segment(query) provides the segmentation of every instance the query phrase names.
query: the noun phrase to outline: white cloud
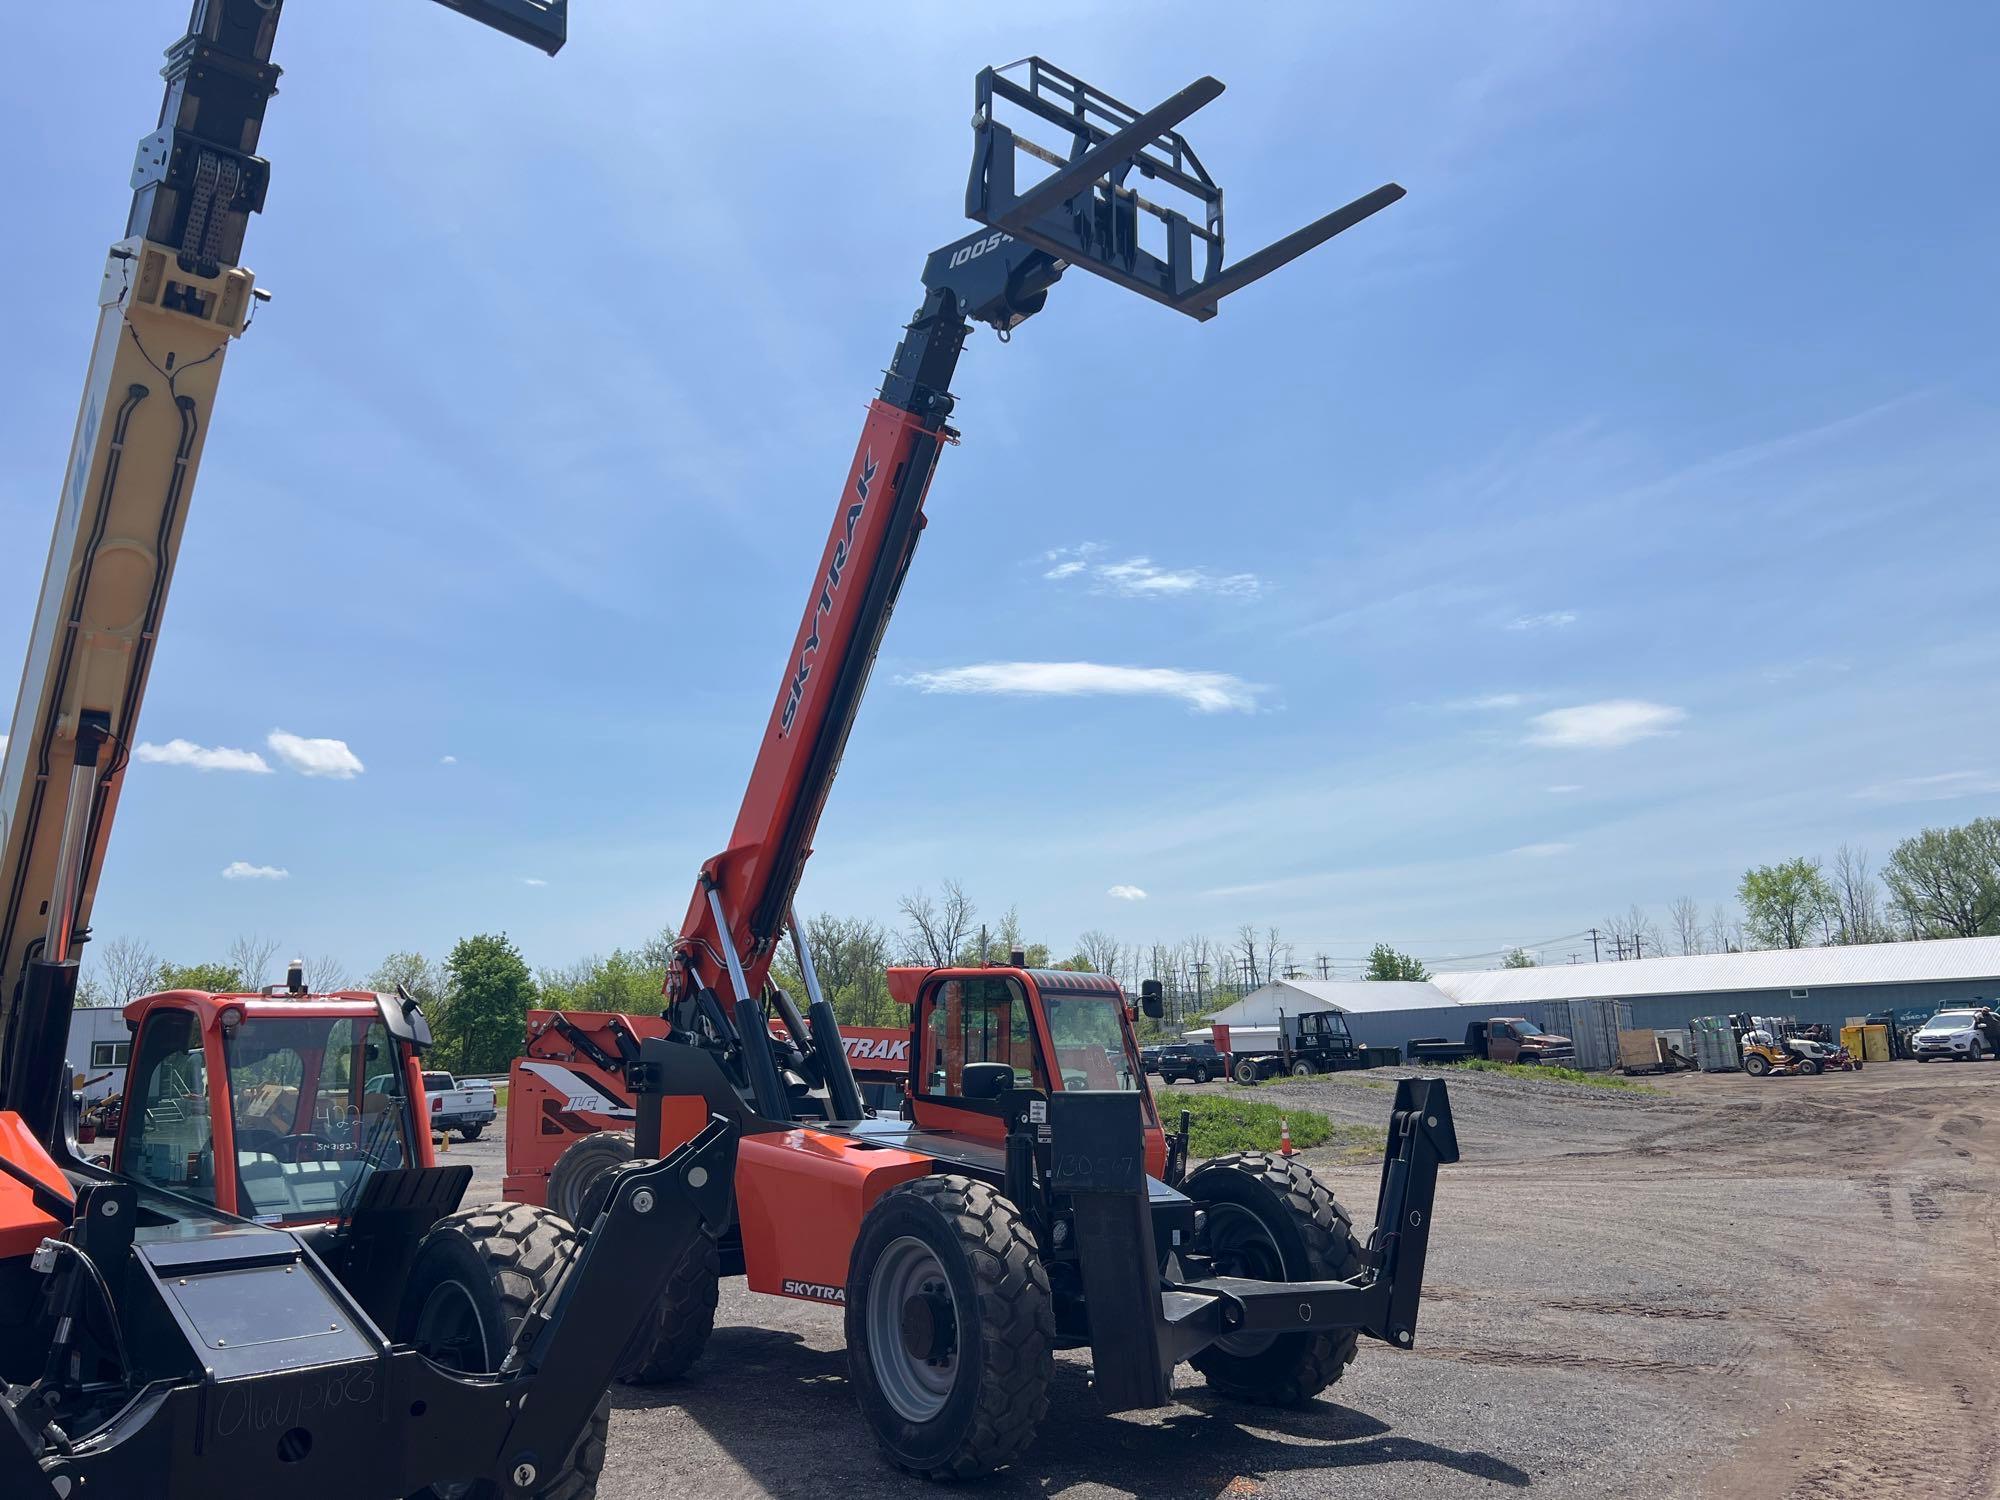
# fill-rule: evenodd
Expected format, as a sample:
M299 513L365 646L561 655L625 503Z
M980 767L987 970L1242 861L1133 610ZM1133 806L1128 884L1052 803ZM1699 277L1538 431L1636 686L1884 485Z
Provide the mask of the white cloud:
M1443 706L1447 709L1457 711L1487 711L1518 708L1531 701L1531 695L1515 692L1502 692L1448 701Z
M220 872L223 879L232 880L283 880L289 878L289 871L284 868L267 865L255 865L243 860L237 860L232 862Z
M1853 794L1857 798L1884 802L1905 803L1953 800L1964 797L2000 792L2000 776L1986 771L1967 770L1898 779L1861 789Z
M546 879L535 877L524 877L522 883L528 887L539 888L545 887L549 884Z
M285 764L302 775L335 779L351 779L365 770L363 764L343 740L327 738L306 738L275 729L267 737L267 746Z
M203 747L185 739L178 738L163 744L141 742L133 754L139 762L190 767L202 771L225 771L269 774L273 768L255 751L223 747Z
M1547 787L1546 791L1552 794L1569 794L1585 790L1581 784L1558 784Z
M1604 749L1620 747L1648 737L1667 733L1686 718L1684 709L1640 700L1619 699L1552 710L1532 717L1528 743L1550 747Z
M1572 851L1575 846L1567 842L1541 842L1519 846L1509 851L1513 855L1540 858L1555 857Z
M445 765L454 765L458 763L458 759L455 755L449 754L440 757L440 764Z
M1578 617L1573 611L1564 610L1518 616L1507 624L1506 629L1520 631L1565 627L1574 623Z
M1259 688L1230 674L1166 668L1126 667L1087 662L991 662L956 668L914 673L900 680L927 693L966 693L1045 696L1148 696L1177 698L1202 713L1255 711Z
M1116 899L1135 902L1147 899L1147 892L1137 886L1126 884L1115 884L1108 889L1107 895Z
M1104 549L1101 543L1085 543L1072 548L1058 548L1044 554L1042 560L1052 564L1042 576L1053 581L1087 576L1095 591L1131 598L1164 597L1190 594L1199 591L1235 597L1251 597L1261 592L1264 583L1252 573L1215 574L1199 567L1171 569L1157 565L1147 556L1135 556L1118 563L1091 560Z

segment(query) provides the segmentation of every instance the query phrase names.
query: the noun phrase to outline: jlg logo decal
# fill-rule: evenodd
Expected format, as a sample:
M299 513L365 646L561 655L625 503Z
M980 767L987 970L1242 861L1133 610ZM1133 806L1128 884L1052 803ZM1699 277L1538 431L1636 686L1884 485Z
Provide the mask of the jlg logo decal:
M846 1300L845 1287L789 1279L782 1281L782 1291L785 1295L827 1302L844 1304Z
M791 730L812 666L810 660L819 650L821 621L829 613L851 551L853 536L864 509L878 465L870 452L864 451L861 469L855 481L856 501L848 507L844 517L844 532L835 544L825 581L816 601L809 635L803 645L788 689L786 701L781 717L780 738Z
M1002 232L996 232L984 239L975 241L962 247L953 253L949 262L949 268L955 269L1012 240L1012 236Z

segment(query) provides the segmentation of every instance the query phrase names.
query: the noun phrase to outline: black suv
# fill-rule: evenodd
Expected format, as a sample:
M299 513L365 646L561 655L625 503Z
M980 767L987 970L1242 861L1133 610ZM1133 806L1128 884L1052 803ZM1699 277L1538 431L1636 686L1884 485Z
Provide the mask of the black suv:
M1159 1049L1158 1073L1163 1083L1170 1084L1177 1081L1204 1083L1227 1076L1228 1059L1210 1043L1199 1042L1170 1045Z

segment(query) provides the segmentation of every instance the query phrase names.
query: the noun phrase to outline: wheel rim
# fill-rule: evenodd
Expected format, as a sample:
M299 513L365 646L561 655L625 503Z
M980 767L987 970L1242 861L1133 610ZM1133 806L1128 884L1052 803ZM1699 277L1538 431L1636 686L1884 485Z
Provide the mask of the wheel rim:
M889 1244L877 1260L870 1285L867 1318L870 1366L889 1405L905 1420L922 1423L936 1418L955 1389L959 1361L959 1332L965 1322L943 1265L929 1245L913 1236L902 1236Z
M1216 1274L1268 1281L1288 1280L1279 1248L1266 1225L1253 1212L1235 1203L1218 1202L1205 1205L1206 1235ZM1268 1332L1242 1332L1219 1339L1215 1346L1228 1355L1250 1358L1267 1350L1278 1335Z
M468 1290L458 1281L445 1281L432 1290L422 1307L412 1342L418 1351L437 1365L465 1374L489 1373L495 1368L487 1349L485 1330ZM436 1481L429 1490L439 1500L463 1500L474 1492L476 1480Z

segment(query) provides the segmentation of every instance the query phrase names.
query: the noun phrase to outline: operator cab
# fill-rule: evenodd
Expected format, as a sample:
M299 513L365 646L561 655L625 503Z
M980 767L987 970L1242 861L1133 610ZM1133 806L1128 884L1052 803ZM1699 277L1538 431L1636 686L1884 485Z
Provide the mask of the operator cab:
M340 1220L359 1201L363 1184L379 1170L430 1166L430 1135L418 1102L422 1099L408 1011L394 998L361 993L286 998L183 990L143 997L125 1009L134 1039L113 1169L146 1187L272 1225Z
M1131 1092L1141 1096L1149 1169L1157 1174L1165 1162L1165 1141L1130 1024L1131 1016L1122 988L1107 976L1061 970L987 967L935 969L891 967L887 976L892 997L913 1007L909 1115L919 1131L1003 1141L1015 1091L1029 1090L1042 1094L1085 1091Z

